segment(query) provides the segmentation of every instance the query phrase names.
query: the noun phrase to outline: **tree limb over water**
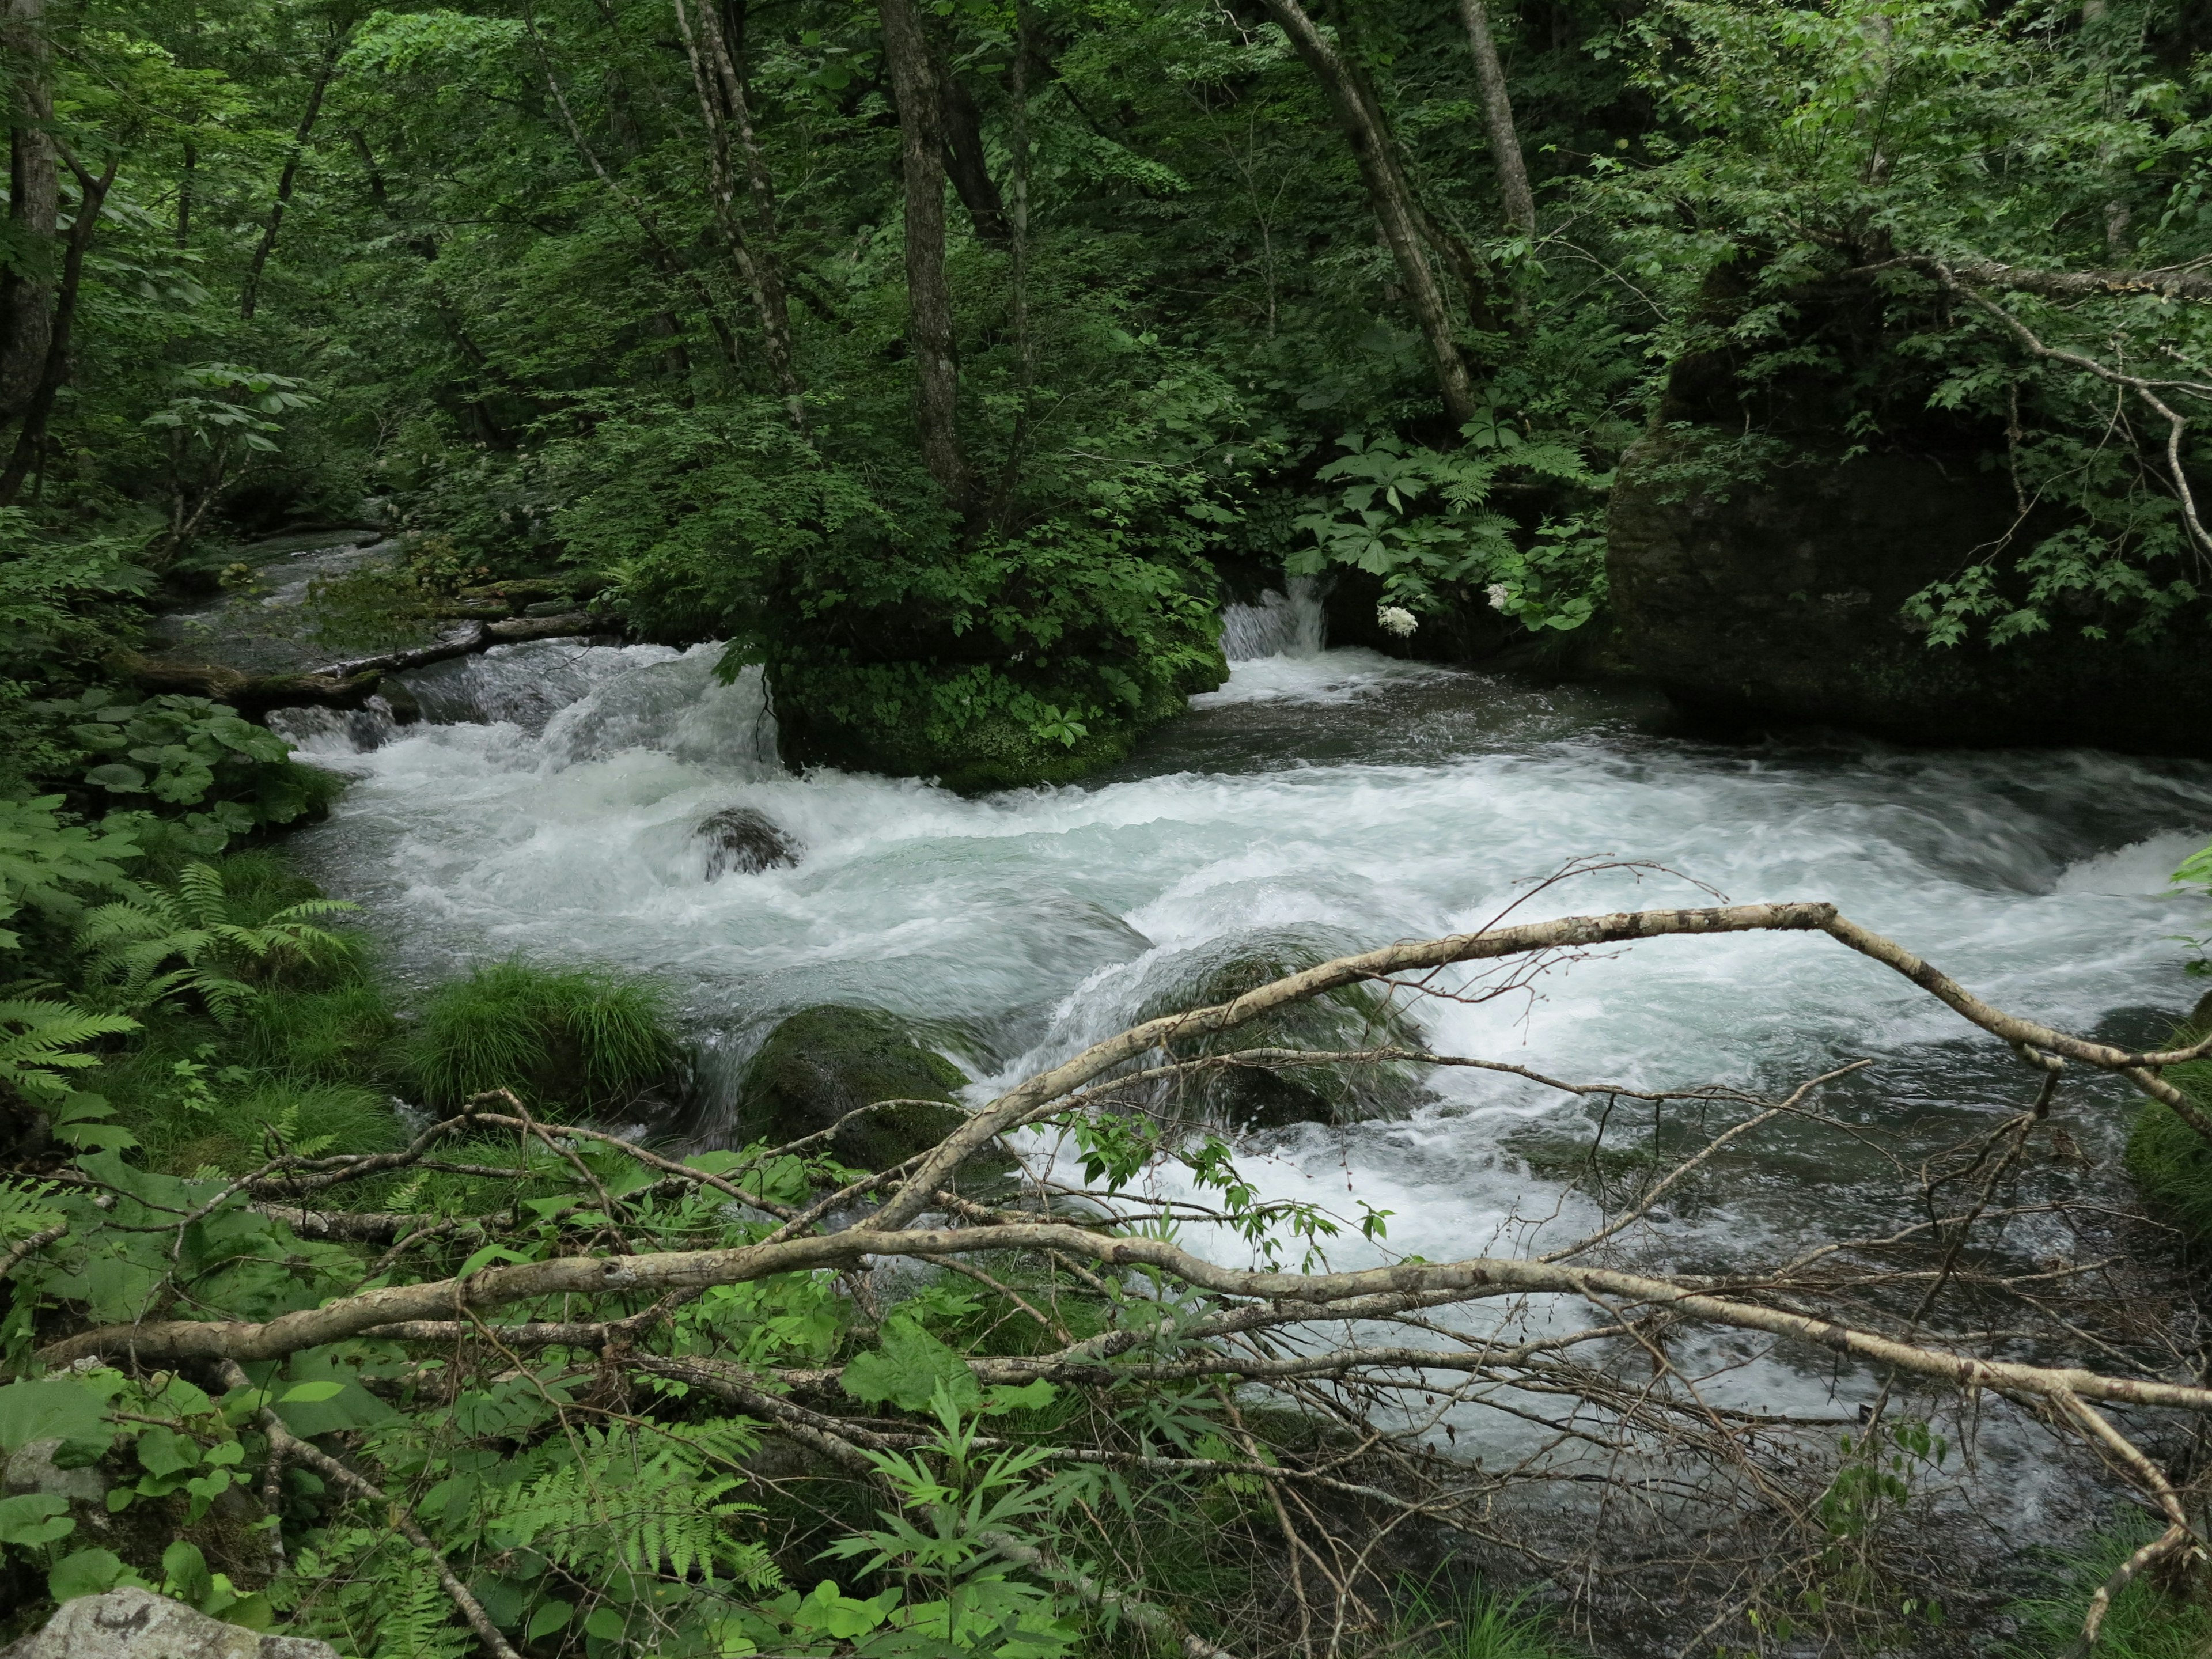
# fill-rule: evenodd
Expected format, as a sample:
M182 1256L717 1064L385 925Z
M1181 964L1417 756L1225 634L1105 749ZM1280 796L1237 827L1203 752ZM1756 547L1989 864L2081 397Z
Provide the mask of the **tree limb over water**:
M958 1264L1038 1331L1034 1352L958 1358L978 1388L1054 1382L1105 1398L1169 1383L1264 1388L1348 1438L1266 1462L1249 1447L1170 1459L1109 1433L1050 1455L1172 1479L1186 1466L1273 1492L1297 1558L1347 1524L1310 1508L1322 1502L1419 1515L1541 1561L1541 1549L1501 1529L1496 1504L1509 1486L1572 1481L1575 1449L1604 1453L1626 1491L1659 1492L1662 1468L1702 1469L1690 1486L1735 1493L1788 1534L1808 1533L1837 1488L1770 1451L1807 1420L1708 1399L1709 1381L1756 1355L1710 1363L1691 1349L1749 1338L1881 1380L1860 1439L1869 1444L1896 1396L2001 1397L2097 1455L2159 1509L2167 1529L2133 1557L2091 1607L2088 1635L2126 1578L2199 1542L2179 1485L2147 1444L2144 1411L2212 1418L2200 1369L2156 1376L2138 1332L2124 1346L2086 1334L2078 1298L2103 1265L2007 1261L2006 1224L2064 1206L2008 1200L2033 1146L2051 1141L2057 1090L2074 1073L2112 1073L2212 1137L2212 1124L2161 1073L2212 1053L2212 1042L2138 1051L2077 1036L1995 1007L1914 952L1817 902L1608 913L1514 924L1353 954L1278 979L1227 1002L1145 1021L1023 1081L898 1170L829 1182L803 1206L769 1197L765 1171L791 1148L755 1148L735 1164L697 1168L599 1129L538 1121L507 1094L481 1097L393 1153L276 1158L167 1226L183 1231L223 1203L299 1218L303 1233L391 1245L378 1272L412 1250L504 1233L500 1217L362 1216L305 1207L309 1195L379 1174L441 1168L568 1180L577 1201L538 1211L590 1248L364 1290L264 1320L182 1317L152 1297L142 1317L64 1334L36 1352L43 1371L102 1360L221 1374L359 1338L514 1367L520 1353L585 1354L593 1374L677 1382L732 1402L801 1449L844 1464L921 1441L836 1395L842 1374L654 1346L702 1294L805 1275L833 1276L865 1298L866 1276L882 1263ZM1578 956L1641 939L1769 933L1819 933L1892 970L2016 1053L2037 1082L2033 1103L1901 1174L1916 1218L1782 1259L1656 1263L1655 1218L1774 1123L1870 1133L1823 1112L1817 1097L1865 1062L1828 1072L1777 1099L1729 1088L1666 1091L1560 1080L1522 1066L1397 1047L1316 1051L1270 1046L1179 1060L1180 1046L1359 984L1467 1002L1512 994ZM1146 1193L1137 1172L1181 1155L1147 1105L1207 1066L1482 1066L1572 1097L1689 1101L1740 1115L1634 1192L1564 1247L1334 1270L1322 1255L1337 1225L1308 1206L1267 1206L1218 1171L1190 1198ZM1038 1156L1023 1130L1083 1136L1113 1121L1147 1124L1138 1161L1102 1182L1110 1155L1086 1155L1084 1185L1026 1165L1015 1195L985 1203L957 1188L986 1151ZM1544 1447L1504 1472L1437 1455L1449 1411L1478 1407L1534 1425ZM658 1249L646 1239L653 1206L690 1193L763 1219L750 1241L710 1249ZM1258 1266L1228 1266L1165 1235L1192 1222L1228 1227L1259 1252ZM1332 1571L1340 1619L1364 1605L1374 1539ZM618 1189L580 1160L579 1146L634 1160L639 1181ZM1103 1326L1076 1337L1056 1310L1065 1291L1099 1309ZM524 1164L504 1169L481 1151L486 1133L514 1136ZM1312 1247L1300 1271L1279 1260L1286 1237ZM1492 963L1471 986L1440 977L1447 968ZM461 1164L441 1157L449 1142L477 1146Z

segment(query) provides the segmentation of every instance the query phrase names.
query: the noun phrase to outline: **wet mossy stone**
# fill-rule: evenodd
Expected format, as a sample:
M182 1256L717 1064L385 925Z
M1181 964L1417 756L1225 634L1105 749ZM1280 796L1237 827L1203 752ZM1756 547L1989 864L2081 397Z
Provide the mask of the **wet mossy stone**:
M936 1144L966 1119L952 1092L967 1080L957 1066L921 1042L911 1024L883 1010L824 1004L791 1015L775 1027L745 1070L739 1106L740 1131L744 1139L783 1144L828 1129L847 1114L880 1101L901 1102L853 1118L838 1129L824 1150L842 1164L872 1170L888 1168Z
M1404 1115L1422 1093L1417 1078L1403 1065L1377 1064L1279 1069L1233 1066L1194 1073L1168 1084L1162 1105L1176 1115L1242 1131L1275 1129L1304 1123L1334 1125ZM1419 1025L1400 1002L1370 986L1353 985L1278 1011L1231 1030L1165 1044L1170 1059L1184 1060L1267 1048L1344 1052L1387 1048L1421 1049L1425 1042ZM1245 936L1187 953L1147 996L1135 1017L1139 1021L1227 1002L1282 977L1316 966L1336 953L1308 938L1289 932Z

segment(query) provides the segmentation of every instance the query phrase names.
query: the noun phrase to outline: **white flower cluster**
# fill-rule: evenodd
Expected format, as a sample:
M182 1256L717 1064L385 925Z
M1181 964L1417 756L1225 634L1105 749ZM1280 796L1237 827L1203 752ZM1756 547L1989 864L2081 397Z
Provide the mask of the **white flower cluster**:
M1511 590L1505 583L1498 582L1489 585L1486 591L1489 604L1495 610L1504 611L1512 597Z
M1377 609L1377 623L1383 630L1401 638L1410 636L1419 628L1419 619L1411 611L1401 606L1384 605Z

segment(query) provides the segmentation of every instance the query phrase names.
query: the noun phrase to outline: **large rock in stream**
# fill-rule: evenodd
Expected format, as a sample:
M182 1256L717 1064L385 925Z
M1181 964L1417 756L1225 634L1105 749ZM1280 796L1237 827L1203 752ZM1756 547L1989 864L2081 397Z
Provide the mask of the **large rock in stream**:
M935 1144L965 1119L952 1091L967 1080L957 1066L925 1045L911 1024L881 1010L831 1004L791 1014L774 1029L745 1071L738 1109L740 1138L782 1144L832 1129L847 1115L883 1100L900 1103L853 1117L816 1148L846 1164L872 1170L888 1168Z
M2052 606L2052 631L1991 647L1980 635L1956 646L1933 647L1902 612L1907 598L2006 547L2022 553L2061 526L2042 508L2021 519L2006 467L2003 428L1924 406L1929 388L1883 355L1875 295L1808 295L1797 328L1837 368L1802 368L1751 387L1736 355L1719 350L1685 360L1673 371L1657 425L1623 458L1611 501L1608 565L1621 645L1635 665L1687 709L1726 720L1837 725L1912 742L1976 745L2087 744L2142 752L2212 756L2212 651L2202 609L2185 614L2155 641L2128 641L2121 618L2104 641L2084 637L2082 625L2115 622L2085 607ZM1784 440L1796 453L1753 481L1716 479L1701 460L1749 430ZM1887 398L1865 453L1846 455L1831 436L1868 396Z

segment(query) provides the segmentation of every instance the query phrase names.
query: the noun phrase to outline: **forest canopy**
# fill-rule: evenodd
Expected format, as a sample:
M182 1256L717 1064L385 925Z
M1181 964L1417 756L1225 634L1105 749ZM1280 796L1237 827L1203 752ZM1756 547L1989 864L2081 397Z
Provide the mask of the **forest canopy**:
M1216 620L1224 587L1333 570L1405 629L1480 619L1556 639L1603 615L1605 491L1639 433L1684 429L1664 468L1674 488L1727 488L1803 459L1920 445L1930 420L1966 425L1974 465L2010 478L2018 523L1908 607L1936 646L2066 629L2108 638L2197 623L2207 537L2197 501L2211 222L2203 19L2163 0L1977 5L1960 0L1449 5L1139 3L543 4L388 10L348 4L9 0L12 190L0 258L0 500L27 537L113 550L174 582L211 581L229 537L369 514L413 532L450 571L586 567L646 636L720 640L771 674L791 761L835 760L981 787L1086 770L1221 674ZM1686 426L1682 407L1717 362L1731 423Z

